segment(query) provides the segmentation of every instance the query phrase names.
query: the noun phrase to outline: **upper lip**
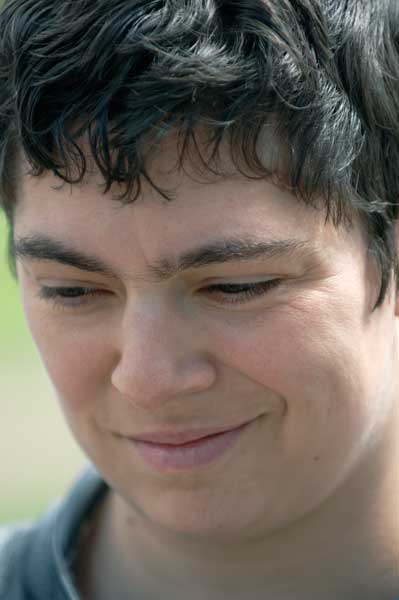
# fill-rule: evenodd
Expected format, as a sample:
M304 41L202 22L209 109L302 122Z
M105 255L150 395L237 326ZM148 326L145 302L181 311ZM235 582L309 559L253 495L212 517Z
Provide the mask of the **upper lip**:
M205 437L233 430L249 423L255 419L251 419L251 421L242 422L238 424L226 426L222 426L215 428L205 428L187 429L183 431L153 431L143 434L139 434L128 437L136 441L141 441L158 444L163 444L180 445L199 440Z

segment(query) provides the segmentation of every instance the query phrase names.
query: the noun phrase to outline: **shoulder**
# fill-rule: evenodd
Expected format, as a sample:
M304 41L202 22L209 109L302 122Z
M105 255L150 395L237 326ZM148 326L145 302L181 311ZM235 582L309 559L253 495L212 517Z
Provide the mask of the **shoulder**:
M93 509L101 499L108 488L94 469L89 468L78 477L64 497L57 499L38 519L0 528L0 600L70 600L78 598L74 585L71 569L77 547L78 534L81 526Z
M24 545L25 540L29 537L34 527L33 523L29 522L21 523L0 527L0 581L2 580L1 576L8 562L10 562L10 555L15 553L20 548Z
M15 600L22 597L18 587L20 583L19 575L23 564L25 555L35 530L36 525L32 522L26 522L0 528L0 600L6 599Z
M53 543L53 536L62 505L62 498L51 505L37 520L20 523L0 529L0 600L64 600L65 596L60 589L60 575L54 554Z

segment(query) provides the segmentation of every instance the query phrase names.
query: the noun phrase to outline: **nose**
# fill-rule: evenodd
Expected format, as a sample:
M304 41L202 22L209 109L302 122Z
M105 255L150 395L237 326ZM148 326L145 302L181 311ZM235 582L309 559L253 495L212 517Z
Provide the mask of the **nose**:
M213 385L216 377L215 367L210 360L208 352L201 348L201 343L194 327L181 318L172 315L170 311L162 311L155 315L146 310L129 318L129 323L125 320L122 328L119 360L112 374L112 384L124 398L137 408L153 411L167 403L189 394L205 392Z

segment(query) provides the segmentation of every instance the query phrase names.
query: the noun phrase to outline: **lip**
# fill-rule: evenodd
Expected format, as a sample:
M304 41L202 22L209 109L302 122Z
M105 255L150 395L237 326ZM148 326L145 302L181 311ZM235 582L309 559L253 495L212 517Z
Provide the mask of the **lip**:
M177 446L197 441L207 437L235 430L253 421L254 419L249 420L251 421L242 422L238 424L227 426L223 426L215 428L198 428L174 432L156 431L135 435L130 438L134 441L140 441L155 444L165 444Z
M188 442L179 444L163 443L129 439L135 451L143 459L146 464L156 471L161 472L190 470L195 468L206 467L215 462L224 455L228 454L245 430L253 424L254 420L233 428L197 438ZM187 431L179 434L173 433L172 437L176 442L176 436L181 438L188 435ZM170 434L163 434L162 439L171 439ZM199 436L198 429L195 435ZM161 434L156 434L159 439Z

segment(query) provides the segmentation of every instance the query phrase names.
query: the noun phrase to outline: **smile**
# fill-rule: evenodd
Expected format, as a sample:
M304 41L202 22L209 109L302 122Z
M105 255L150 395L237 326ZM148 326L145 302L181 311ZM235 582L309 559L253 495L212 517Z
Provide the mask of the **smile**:
M130 441L141 458L150 466L158 471L175 470L183 470L206 466L212 463L228 451L235 443L244 431L249 428L254 421L250 421L234 429L213 434L191 441L185 443L177 444L152 442L135 439Z

